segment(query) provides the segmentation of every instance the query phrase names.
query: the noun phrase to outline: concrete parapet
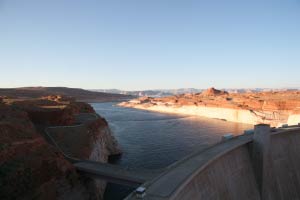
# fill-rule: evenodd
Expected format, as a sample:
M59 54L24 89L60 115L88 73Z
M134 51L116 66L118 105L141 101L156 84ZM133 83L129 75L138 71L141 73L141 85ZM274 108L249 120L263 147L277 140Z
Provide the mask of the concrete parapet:
M270 200L275 198L271 198L270 185L271 180L272 176L272 163L270 151L270 142L271 132L270 125L264 124L255 125L253 140L253 145L252 162L255 176L262 200Z

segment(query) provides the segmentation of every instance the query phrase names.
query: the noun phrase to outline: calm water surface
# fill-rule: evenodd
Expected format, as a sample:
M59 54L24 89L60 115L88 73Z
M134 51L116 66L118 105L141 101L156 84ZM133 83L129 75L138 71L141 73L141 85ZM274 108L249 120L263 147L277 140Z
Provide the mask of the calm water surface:
M113 103L95 103L91 104L98 114L106 118L112 130L122 149L123 153L122 157L113 163L125 167L134 168L155 169L165 167L197 150L206 148L221 140L222 135L227 133L240 134L243 130L253 128L252 125L238 123L228 122L220 120L194 116L169 114L165 114L129 108L118 107ZM105 200L114 200L123 199L133 189L112 184L108 184L105 196Z

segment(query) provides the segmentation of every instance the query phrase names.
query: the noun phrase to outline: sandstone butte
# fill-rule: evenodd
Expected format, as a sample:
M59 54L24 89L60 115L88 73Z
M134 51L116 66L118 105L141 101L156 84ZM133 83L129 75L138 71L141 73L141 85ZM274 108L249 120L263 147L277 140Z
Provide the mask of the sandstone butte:
M107 162L108 156L112 155L121 154L118 146L109 129L107 122L101 117L96 115L92 107L88 104L80 102L75 102L73 98L53 95L29 100L19 99L12 99L5 97L0 98L0 199L41 199L45 200L66 199L101 199L105 188L105 183L80 176L75 169L64 157L60 151L48 143L45 132L46 128L56 126L57 128L51 129L51 133L58 141L62 148L66 150L70 156L102 162ZM73 124L79 127L76 133L72 128ZM68 125L72 129L63 128ZM66 137L72 135L72 137Z
M118 104L119 106L136 108L159 112L194 115L225 120L235 122L253 124L265 123L275 127L281 126L282 124L297 125L300 121L300 91L286 91L268 92L246 93L230 93L212 88L202 92L203 93L189 94L185 94L159 98L143 97Z

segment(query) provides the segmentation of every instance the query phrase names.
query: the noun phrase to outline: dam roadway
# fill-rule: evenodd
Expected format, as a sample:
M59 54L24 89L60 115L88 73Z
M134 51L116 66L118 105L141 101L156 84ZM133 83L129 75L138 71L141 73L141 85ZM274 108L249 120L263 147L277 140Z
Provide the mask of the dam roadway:
M144 194L143 199L152 200L189 200L193 199L216 200L273 200L300 199L300 127L291 127L283 129L270 129L269 125L257 125L253 134L244 135L232 138L215 145L201 152L197 152L174 164L157 177L143 184ZM132 193L125 200L133 200L140 199L137 193Z
M131 186L136 187L148 181L149 181L162 172L161 170L149 170L151 171L143 170L135 170L123 168L116 165L109 164L105 163L101 163L94 161L85 160L82 160L78 161L73 163L73 164L77 171L89 177L93 178L106 180L106 181L115 183L123 185L127 185Z

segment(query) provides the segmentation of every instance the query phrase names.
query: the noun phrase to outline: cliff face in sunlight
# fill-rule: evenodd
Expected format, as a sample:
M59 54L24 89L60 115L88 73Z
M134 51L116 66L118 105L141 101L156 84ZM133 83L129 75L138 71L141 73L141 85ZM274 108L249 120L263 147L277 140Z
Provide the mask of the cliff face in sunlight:
M193 94L186 94L161 98L156 98L144 97L119 104L120 106L137 108L160 112L161 112L196 115L213 118L223 119L228 121L252 124L265 123L271 124L273 126L278 126L282 124L289 123L290 125L294 125L300 123L299 113L300 107L300 91L267 92L235 94L233 94L211 88L201 93Z
M60 131L53 128L53 136L57 141L64 148L64 144L73 145L70 149L65 149L70 154L86 159L91 159L102 162L106 162L109 155L120 153L117 144L110 131L107 122L96 114L90 105L71 101L62 101L53 99L49 99L21 100L12 100L5 98L4 102L0 102L0 199L92 199L101 199L105 188L105 183L100 182L96 182L77 173L71 163L69 163L59 151L47 142L45 130L54 126L60 127ZM71 137L71 131L63 126L74 127L78 134ZM81 128L77 130L78 124ZM86 145L81 150L82 145Z

